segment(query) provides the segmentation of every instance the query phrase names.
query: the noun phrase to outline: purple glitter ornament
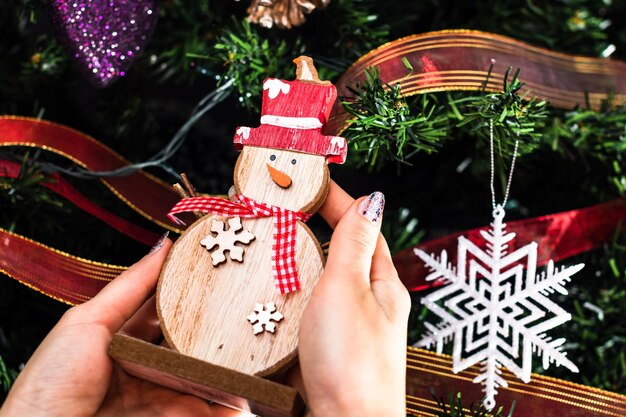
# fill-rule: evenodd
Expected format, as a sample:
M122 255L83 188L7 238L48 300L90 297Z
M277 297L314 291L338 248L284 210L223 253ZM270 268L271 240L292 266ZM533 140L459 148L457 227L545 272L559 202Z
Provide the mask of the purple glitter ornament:
M61 41L70 55L97 87L106 87L125 73L145 47L156 25L158 14L156 0L50 0L53 20Z

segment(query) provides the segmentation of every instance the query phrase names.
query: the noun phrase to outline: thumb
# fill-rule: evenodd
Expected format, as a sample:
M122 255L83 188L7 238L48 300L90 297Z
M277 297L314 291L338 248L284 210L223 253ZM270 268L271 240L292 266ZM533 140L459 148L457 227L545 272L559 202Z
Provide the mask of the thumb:
M379 192L374 192L368 196L360 198L351 205L339 221L330 241L329 253L323 277L328 277L334 281L347 280L352 286L356 280L369 286L372 260L378 239L385 201L384 195Z

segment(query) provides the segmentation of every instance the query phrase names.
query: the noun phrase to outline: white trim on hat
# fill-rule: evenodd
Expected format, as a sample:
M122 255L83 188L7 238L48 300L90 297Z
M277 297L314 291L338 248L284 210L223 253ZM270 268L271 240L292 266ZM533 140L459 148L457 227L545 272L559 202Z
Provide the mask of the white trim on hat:
M321 121L314 117L290 117L274 115L263 115L260 120L261 124L276 126L285 128L298 129L308 130L309 129L319 129L323 126Z

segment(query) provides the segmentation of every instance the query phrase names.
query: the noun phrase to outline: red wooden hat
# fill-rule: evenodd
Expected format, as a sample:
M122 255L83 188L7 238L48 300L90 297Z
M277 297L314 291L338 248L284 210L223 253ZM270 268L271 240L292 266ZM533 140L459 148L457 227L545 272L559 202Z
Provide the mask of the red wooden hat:
M261 124L258 128L238 127L234 139L235 148L239 150L246 146L253 146L288 150L326 156L329 163L344 163L347 155L347 143L345 138L336 136L325 136L320 132L327 121L337 95L335 87L329 81L320 81L312 60L308 57L300 57L293 61L298 65L296 81L288 81L272 78L266 79L263 84L263 95Z

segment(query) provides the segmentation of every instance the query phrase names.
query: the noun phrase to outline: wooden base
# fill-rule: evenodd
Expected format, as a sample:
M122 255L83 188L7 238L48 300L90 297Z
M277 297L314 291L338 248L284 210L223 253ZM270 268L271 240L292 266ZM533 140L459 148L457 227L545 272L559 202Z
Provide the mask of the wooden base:
M232 407L245 410L260 416L285 417L297 417L303 414L304 404L297 391L293 388L258 377L249 375L202 361L161 346L156 345L118 332L113 338L109 351L110 356L130 375L179 391Z
M303 414L304 404L295 389L265 379L244 374L204 362L168 349L119 333L114 336L109 353L126 372L145 380L186 393L248 411L264 417L296 417ZM514 416L529 417L626 417L626 396L549 377L533 374L531 383L525 384L507 370L503 370L502 375L508 382L509 388L500 388L497 398L498 405L504 407L503 416L515 405ZM450 396L462 391L463 404L480 403L484 395L481 385L471 382L481 371L480 366L474 366L456 374L451 373L452 357L409 347L407 351L407 414L422 417L433 416L442 410L433 397L447 401Z

